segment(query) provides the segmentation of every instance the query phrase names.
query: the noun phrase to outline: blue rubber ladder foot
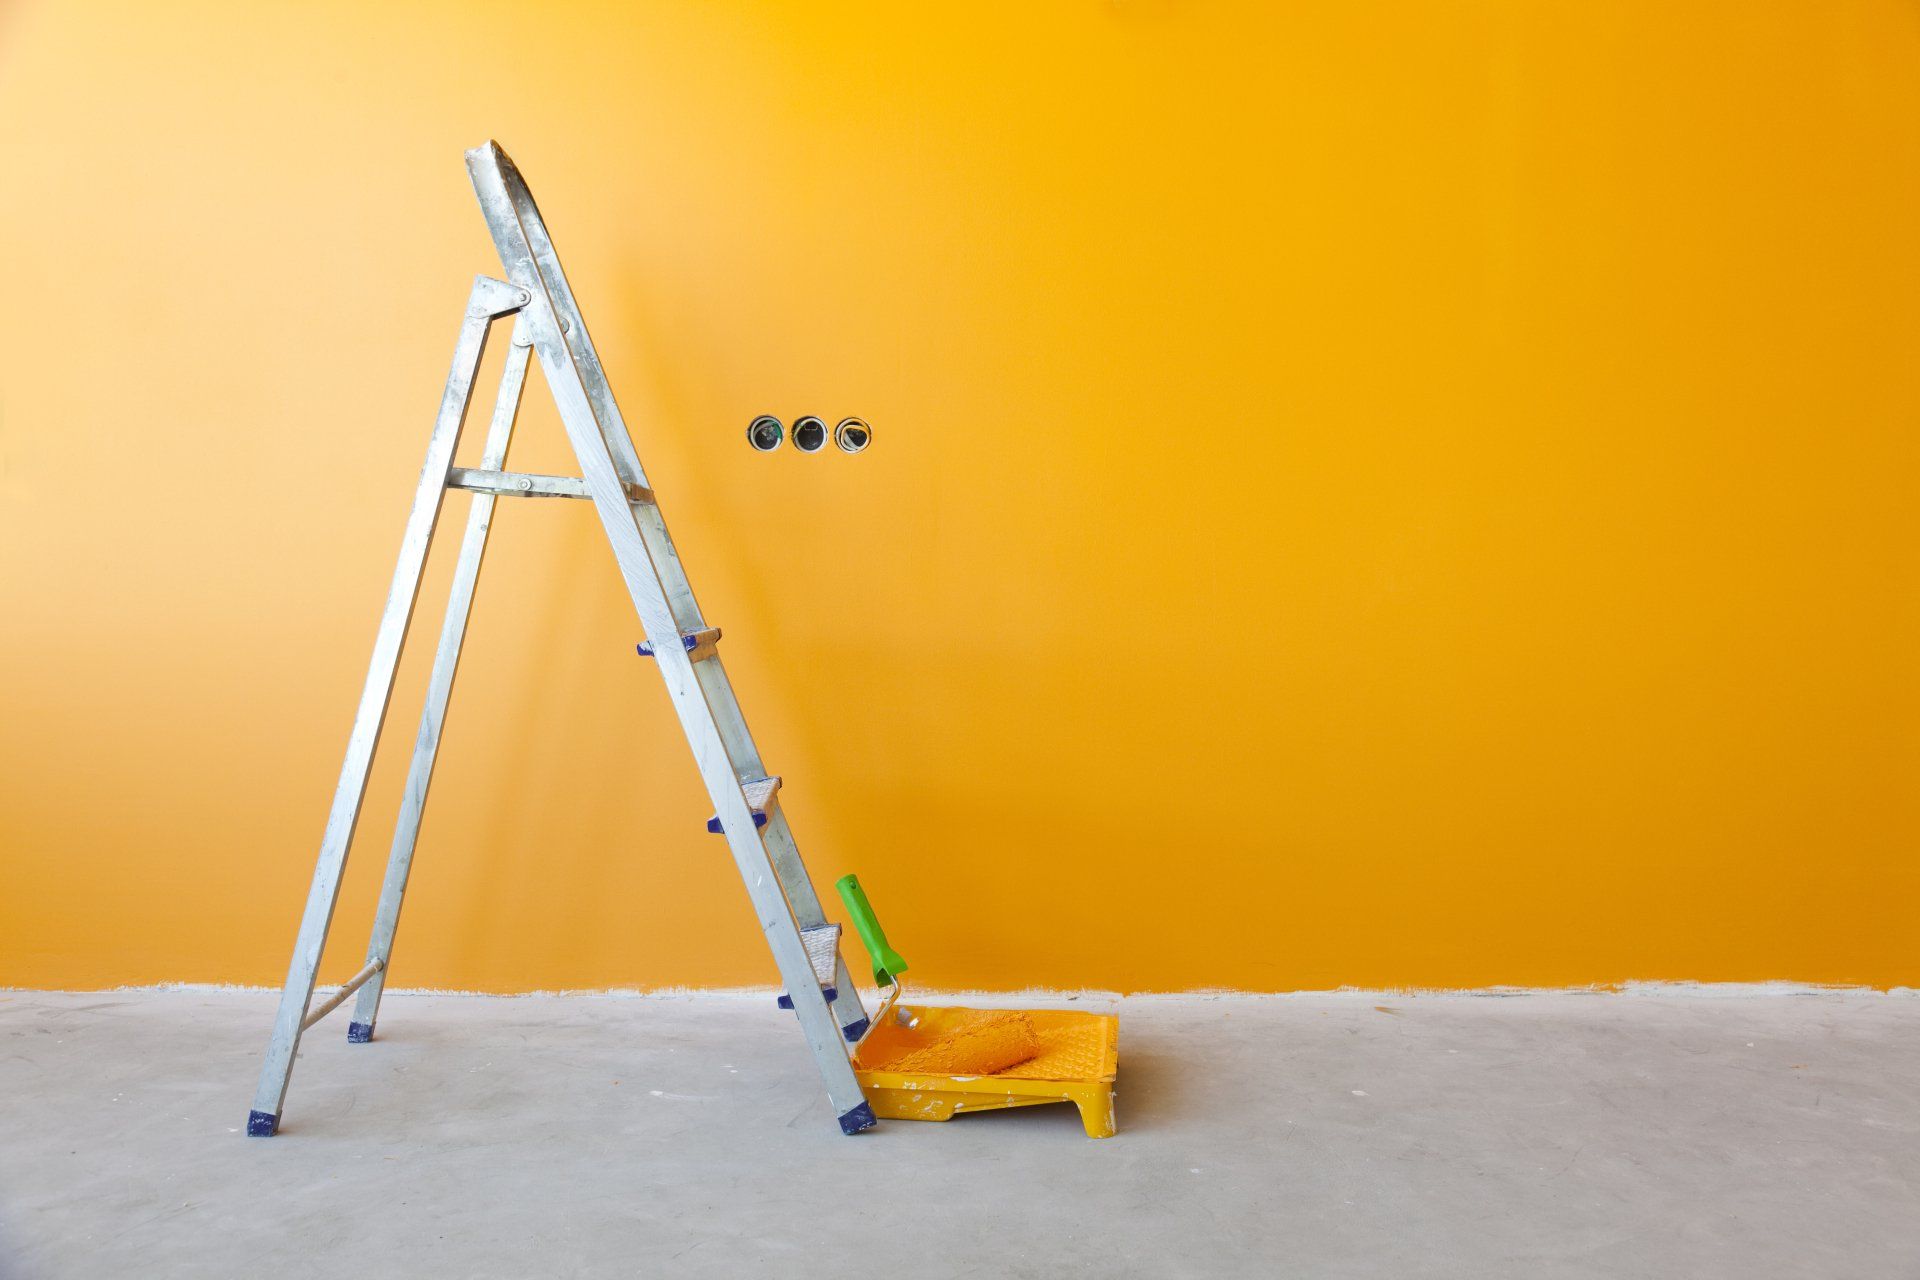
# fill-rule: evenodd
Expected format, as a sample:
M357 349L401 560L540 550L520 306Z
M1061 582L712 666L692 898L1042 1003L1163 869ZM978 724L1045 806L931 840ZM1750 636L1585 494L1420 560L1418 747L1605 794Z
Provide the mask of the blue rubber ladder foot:
M255 1137L273 1136L277 1131L279 1117L274 1114L251 1109L249 1115L247 1129L248 1136ZM844 1116L841 1123L846 1123Z
M349 1043L358 1044L370 1043L373 1037L373 1025L369 1023L350 1022L347 1037Z
M876 1126L877 1119L870 1104L863 1100L860 1104L838 1117L840 1126L844 1134L851 1135Z

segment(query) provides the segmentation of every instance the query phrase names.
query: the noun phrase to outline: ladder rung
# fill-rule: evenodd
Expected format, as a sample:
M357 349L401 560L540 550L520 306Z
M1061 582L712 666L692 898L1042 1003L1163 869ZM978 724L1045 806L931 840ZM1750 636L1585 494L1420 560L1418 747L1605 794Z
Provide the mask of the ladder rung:
M581 478L455 467L449 470L447 487L500 496L519 497L556 497L587 499L590 495ZM630 501L637 504L652 504L654 500L651 490L629 481L625 486Z
M768 811L773 805L775 795L781 786L781 779L778 775L743 783L742 787L757 829L766 826L768 819ZM723 834L724 830L720 818L716 815L708 820L707 829L710 833Z
M720 628L707 628L700 630L683 633L681 637L682 644L692 662L714 656L717 650L717 643L723 635ZM656 652L652 643L644 641L636 645L636 652L643 657L654 657Z

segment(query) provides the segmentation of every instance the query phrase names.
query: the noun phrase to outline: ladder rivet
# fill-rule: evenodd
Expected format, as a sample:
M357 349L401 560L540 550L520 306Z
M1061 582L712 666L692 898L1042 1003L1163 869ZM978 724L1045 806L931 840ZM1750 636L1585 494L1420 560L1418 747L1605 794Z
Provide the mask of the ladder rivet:
M519 304L523 306L530 304L531 300L531 293L527 290L523 289L519 291L518 298Z
M530 491L533 486L533 481L529 478L522 477L518 482L518 488L524 491Z

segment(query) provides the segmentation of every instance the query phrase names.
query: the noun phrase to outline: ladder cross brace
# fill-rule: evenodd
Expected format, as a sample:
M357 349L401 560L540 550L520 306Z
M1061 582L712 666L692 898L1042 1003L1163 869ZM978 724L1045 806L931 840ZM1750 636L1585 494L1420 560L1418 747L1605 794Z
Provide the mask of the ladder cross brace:
M515 497L558 497L576 499L591 499L584 481L578 478L484 469L455 467L449 472L448 487L496 496ZM655 500L652 491L639 484L630 482L625 485L628 498L631 503L650 504Z

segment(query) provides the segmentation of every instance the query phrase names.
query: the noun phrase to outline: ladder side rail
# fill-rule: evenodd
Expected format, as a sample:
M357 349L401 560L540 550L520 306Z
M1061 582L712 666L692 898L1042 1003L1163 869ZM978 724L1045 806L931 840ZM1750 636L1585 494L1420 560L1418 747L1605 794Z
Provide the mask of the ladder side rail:
M769 821L760 834L797 923L801 930L815 928L828 923L822 904L802 861L782 806L777 804L769 814ZM856 1043L869 1027L869 1020L841 948L836 947L835 997L832 1006L845 1040Z
M284 1099L371 768L452 463L492 320L526 305L529 291L482 275L475 279L419 480L332 803L248 1123L249 1135L270 1136L277 1130Z
M515 256L523 258L544 287L581 386L592 407L594 421L623 479L651 490L643 468L553 244L527 185L510 158L493 143L467 152L468 167L478 189L483 176L494 194L494 209L487 209L487 197L481 199L491 227L495 224L495 210L512 221ZM656 506L648 505L633 512L648 543L658 576L675 619L675 629L656 638L661 640L706 626L665 523ZM500 245L504 262L508 246Z
M840 1029L806 953L794 915L742 789L739 773L686 652L676 643L657 647L656 661L741 876L843 1130L852 1134L876 1122L852 1069ZM536 278L528 282L536 297L531 307L535 346L635 608L649 635L675 636L671 607L622 481Z
M560 324L561 337L592 410L594 421L623 479L651 488L555 249L527 185L510 158L492 143L468 153L468 166L478 192L484 179L491 194L480 199L490 226L496 226L495 239L506 262L509 245L501 242L500 228L509 223L513 252L542 287ZM648 638L660 643L707 626L658 504L637 505L633 513L673 614L673 630L659 636L648 625ZM742 782L766 775L766 771L723 669L716 659L696 669L716 712Z
M812 928L826 923L824 908L799 851L782 806L774 807L762 836L781 884L801 928ZM735 761L751 769L747 777L765 776L766 771L720 657L716 656L695 664L694 670ZM842 955L837 961L835 1013L846 1040L857 1041L870 1023L854 981Z
M651 488L543 220L518 168L497 146L490 144L468 153L468 166L478 193L484 177L489 194L480 196L490 227L512 221L513 251L538 278L561 320L561 335L593 411L594 420L623 478ZM672 630L663 634L643 619L648 637L659 643L705 627L691 585L657 504L635 506L633 513L673 614ZM741 782L765 776L767 771L719 657L695 664L696 673ZM821 902L785 820L777 819L779 832L769 825L767 845L778 877L802 928L826 922ZM836 1013L844 1031L853 1039L866 1028L867 1016L842 959ZM505 263L510 249L496 228L495 238Z
M876 1123L854 1074L841 1033L808 958L788 902L741 787L741 775L686 652L676 641L682 629L668 585L646 535L649 526L665 531L653 507L636 508L628 499L626 483L647 481L617 460L608 424L599 418L568 339L586 332L569 294L565 313L556 311L544 265L501 172L511 164L490 144L467 155L475 190L509 277L533 294L528 310L535 350L646 635L655 639L656 660L743 881L843 1130L851 1134ZM662 557L678 564L669 542ZM553 259L550 241L540 256Z
M800 928L805 929L827 924L823 905L804 864L782 806L774 807L761 834L778 878ZM735 764L740 767L743 780L767 775L720 657L716 655L694 664L694 671ZM868 1027L868 1016L843 958L838 961L834 1012L846 1039L857 1040Z
M368 966L379 966L360 989L347 1034L351 1043L368 1043L372 1038L415 851L497 500L493 493L475 492L449 590L448 602L433 662L366 956ZM482 468L498 471L508 451L525 384L531 352L524 316L516 319L484 449Z

